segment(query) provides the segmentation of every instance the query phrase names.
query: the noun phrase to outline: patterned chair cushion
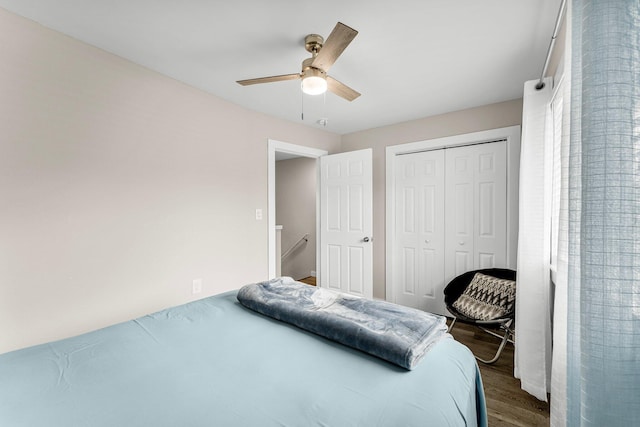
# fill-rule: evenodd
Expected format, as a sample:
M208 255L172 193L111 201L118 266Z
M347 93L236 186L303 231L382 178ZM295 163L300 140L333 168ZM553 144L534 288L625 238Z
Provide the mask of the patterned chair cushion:
M479 320L491 320L499 318L513 311L515 301L516 285L515 281L497 278L480 273L476 273L472 280L463 293L452 305L460 313L472 319Z

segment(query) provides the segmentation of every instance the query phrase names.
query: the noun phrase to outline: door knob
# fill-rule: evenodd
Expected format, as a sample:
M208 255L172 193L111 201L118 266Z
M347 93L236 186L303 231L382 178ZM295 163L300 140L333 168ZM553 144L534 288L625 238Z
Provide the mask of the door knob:
M425 240L425 243L428 244L430 243L430 240Z
M465 242L464 241L460 241L459 244L460 246L461 244L461 246L465 244Z
M368 243L366 242L370 242L370 238L368 237L364 237L363 242Z

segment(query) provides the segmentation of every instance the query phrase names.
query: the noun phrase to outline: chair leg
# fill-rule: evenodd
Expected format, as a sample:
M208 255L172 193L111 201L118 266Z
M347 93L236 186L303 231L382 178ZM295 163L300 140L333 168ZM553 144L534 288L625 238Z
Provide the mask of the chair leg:
M449 326L447 332L450 332L451 331L453 327L456 322L457 318L455 317L453 317L452 321Z
M492 331L492 330L482 327L480 327L480 329L489 334L497 338L502 339L503 339L503 335L497 333ZM511 332L510 337L509 337L507 342L509 342L513 344L515 344L512 338L514 332L510 331Z
M512 333L510 327L512 322L511 320L501 327L504 329L504 335L497 351L493 358L489 360L485 360L475 356L477 360L483 363L488 364L492 364L496 362L499 358Z

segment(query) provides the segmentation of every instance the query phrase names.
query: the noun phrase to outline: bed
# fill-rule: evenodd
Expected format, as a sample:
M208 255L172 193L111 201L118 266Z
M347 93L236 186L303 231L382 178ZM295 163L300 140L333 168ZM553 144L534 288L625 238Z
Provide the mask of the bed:
M0 355L0 426L28 426L388 426L486 426L486 411L481 379L475 359L466 347L452 339L442 340L432 347L413 370L407 370L375 357L249 310L237 302L236 290L190 303L82 335Z

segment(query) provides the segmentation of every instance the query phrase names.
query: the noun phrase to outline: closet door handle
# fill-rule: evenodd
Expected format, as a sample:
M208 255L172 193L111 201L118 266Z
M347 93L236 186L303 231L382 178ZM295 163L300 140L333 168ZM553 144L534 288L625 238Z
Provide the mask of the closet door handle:
M462 246L466 243L464 241L460 241L459 244L460 245Z
M368 237L364 237L363 242L367 243L370 242L370 238Z

